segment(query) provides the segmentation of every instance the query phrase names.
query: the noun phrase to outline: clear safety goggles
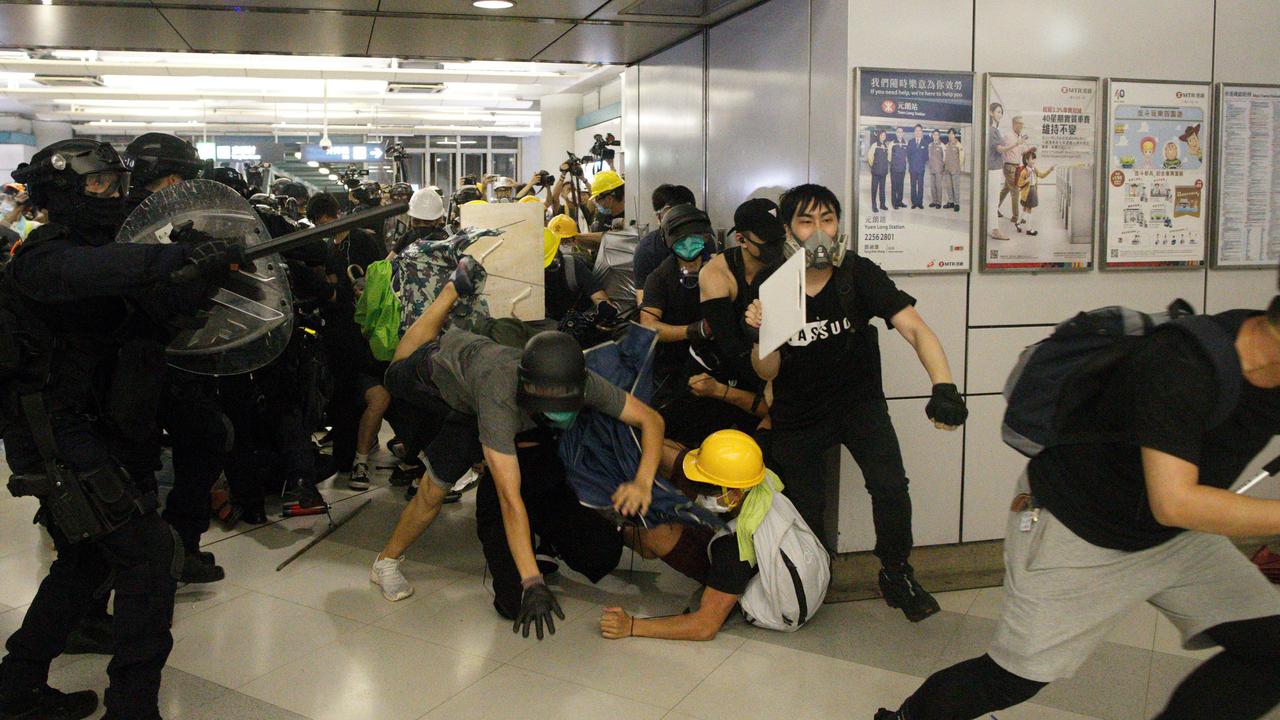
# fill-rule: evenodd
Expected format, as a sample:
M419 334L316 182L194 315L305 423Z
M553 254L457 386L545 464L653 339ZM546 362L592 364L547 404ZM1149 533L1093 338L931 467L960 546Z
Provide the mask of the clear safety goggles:
M83 179L83 194L89 197L104 198L126 197L130 188L130 173L118 171L104 171L85 175Z

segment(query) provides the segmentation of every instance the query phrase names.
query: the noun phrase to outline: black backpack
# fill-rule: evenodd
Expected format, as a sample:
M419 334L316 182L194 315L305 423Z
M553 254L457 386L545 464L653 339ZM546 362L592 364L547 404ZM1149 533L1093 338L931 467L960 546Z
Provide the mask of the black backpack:
M1007 403L1002 428L1003 441L1031 459L1050 447L1072 443L1120 442L1126 438L1097 433L1064 430L1061 421L1101 392L1108 374L1128 357L1137 339L1157 331L1180 331L1195 342L1212 362L1219 391L1208 424L1214 428L1224 422L1238 404L1244 379L1234 347L1234 338L1210 316L1196 314L1190 304L1178 299L1164 313L1148 314L1115 305L1081 313L1057 325L1049 337L1023 350L1002 391Z

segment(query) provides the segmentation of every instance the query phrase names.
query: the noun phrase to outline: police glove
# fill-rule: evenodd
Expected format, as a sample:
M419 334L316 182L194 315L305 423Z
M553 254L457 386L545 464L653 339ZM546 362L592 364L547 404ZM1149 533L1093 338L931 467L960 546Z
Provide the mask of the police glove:
M713 333L710 324L705 318L697 322L686 325L686 338L691 341L706 340L712 339Z
M536 638L541 641L544 636L543 629L544 621L550 634L555 634L553 613L563 621L565 616L551 591L546 585L542 575L538 575L521 582L524 587L520 610L513 626L513 633L522 630L522 637L529 638L530 625L536 625Z
M460 297L468 297L475 294L479 285L488 275L477 259L471 256L463 256L449 279L454 285L455 289Z
M948 383L940 383L933 386L931 399L926 407L926 413L929 419L937 424L951 428L963 425L968 416L968 411L955 384Z

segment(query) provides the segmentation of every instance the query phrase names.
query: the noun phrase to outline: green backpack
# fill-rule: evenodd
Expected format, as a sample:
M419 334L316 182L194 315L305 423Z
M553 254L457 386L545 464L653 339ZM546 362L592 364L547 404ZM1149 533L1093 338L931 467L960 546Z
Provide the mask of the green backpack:
M391 282L392 268L389 260L379 260L368 265L365 278L365 287L356 304L355 319L368 339L374 358L383 361L391 360L401 336L401 302L393 291Z

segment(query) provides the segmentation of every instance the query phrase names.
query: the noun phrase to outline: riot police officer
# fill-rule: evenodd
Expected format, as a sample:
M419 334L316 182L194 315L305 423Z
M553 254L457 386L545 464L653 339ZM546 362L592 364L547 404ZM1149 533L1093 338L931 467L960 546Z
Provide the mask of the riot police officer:
M224 240L148 245L111 243L123 219L131 175L110 144L79 138L60 141L37 152L30 163L14 171L15 178L27 183L33 204L49 212L50 222L33 233L11 261L0 284L0 390L0 416L8 464L14 473L8 484L12 493L39 497L41 519L55 542L58 555L28 608L21 628L9 638L0 668L0 717L83 718L95 711L98 697L91 691L64 694L47 686L49 667L97 591L113 587L115 654L108 667L107 718L157 719L160 674L172 645L171 626L176 578L182 562L180 547L168 525L157 515L155 494L139 487L114 459L118 435L113 415L130 390L114 382L125 329L132 299L154 313L191 313L216 281L245 259L240 247ZM197 272L174 273L190 262ZM154 319L171 323L175 315Z

